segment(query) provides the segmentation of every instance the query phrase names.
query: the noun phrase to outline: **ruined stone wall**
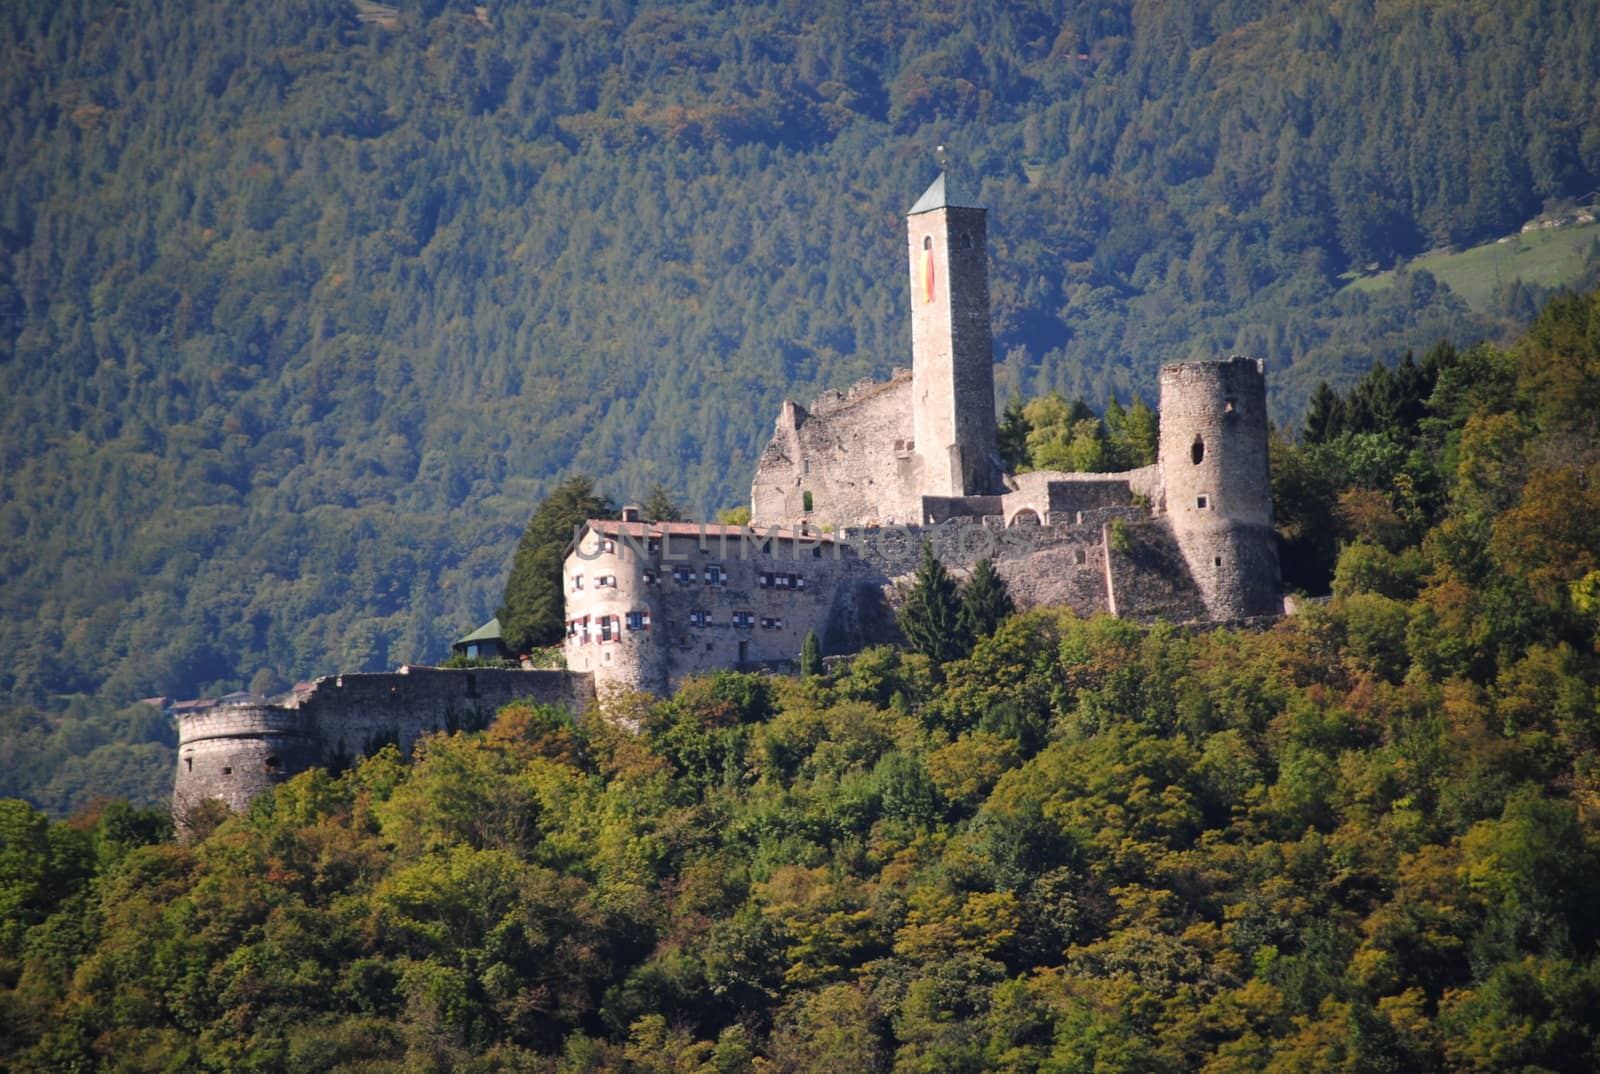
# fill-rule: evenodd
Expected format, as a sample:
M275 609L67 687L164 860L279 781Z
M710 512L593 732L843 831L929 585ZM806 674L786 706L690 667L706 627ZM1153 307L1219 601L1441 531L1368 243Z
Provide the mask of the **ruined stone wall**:
M918 512L918 463L912 450L911 377L908 371L898 369L889 382L861 382L847 393L827 392L809 410L792 403L785 403L774 434L758 462L751 492L752 520L756 525L787 525L808 520L829 524L915 520ZM811 511L805 510L805 493L811 493Z
M1236 357L1220 362L1193 362L1165 366L1161 372L1160 465L1163 477L1166 516L1211 618L1223 620L1281 612L1278 567L1272 529L1264 366L1258 359Z
M409 667L398 673L362 673L318 678L312 689L287 705L222 705L207 712L179 717L178 770L174 786L174 807L180 817L198 800L217 797L238 811L259 793L313 766L345 764L391 741L408 752L423 733L485 727L500 707L522 699L561 706L575 715L594 700L591 677L569 671Z

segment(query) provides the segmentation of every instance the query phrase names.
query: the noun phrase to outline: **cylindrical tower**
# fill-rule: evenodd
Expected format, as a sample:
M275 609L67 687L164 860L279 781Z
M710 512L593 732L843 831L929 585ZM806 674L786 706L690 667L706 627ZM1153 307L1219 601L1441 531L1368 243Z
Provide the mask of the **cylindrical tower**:
M1222 620L1281 612L1280 580L1272 522L1264 364L1258 359L1235 356L1223 361L1183 363L1163 367L1160 379L1160 428L1159 457L1167 518L1211 618Z
M256 703L252 704L220 705L205 712L184 716L179 719L178 768L174 786L174 812L180 822L202 799L221 799L234 811L243 811L253 798L295 774L322 763L320 742L309 715L296 710Z

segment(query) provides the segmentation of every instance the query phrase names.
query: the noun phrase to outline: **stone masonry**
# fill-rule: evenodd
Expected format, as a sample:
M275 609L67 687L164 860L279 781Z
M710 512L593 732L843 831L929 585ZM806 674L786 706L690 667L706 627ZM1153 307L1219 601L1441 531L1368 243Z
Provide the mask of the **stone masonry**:
M220 799L237 811L271 787L313 766L343 766L392 742L408 753L423 733L483 728L501 706L520 700L556 705L575 715L594 700L592 678L571 671L406 667L395 673L361 673L318 678L309 690L278 703L224 705L179 718L178 768L174 788L174 811L180 822L202 799Z

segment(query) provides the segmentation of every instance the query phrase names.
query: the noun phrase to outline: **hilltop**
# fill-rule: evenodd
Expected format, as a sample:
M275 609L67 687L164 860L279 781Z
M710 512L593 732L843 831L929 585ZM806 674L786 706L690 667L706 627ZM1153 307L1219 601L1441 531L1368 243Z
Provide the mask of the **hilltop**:
M702 516L737 502L781 400L887 376L907 351L899 217L936 170L937 145L994 214L992 282L999 394L1148 398L1161 362L1245 351L1267 360L1278 420L1293 423L1320 380L1348 389L1369 366L1438 341L1502 338L1525 308L1475 312L1443 286L1337 296L1345 270L1502 236L1552 202L1600 186L1600 16L1592 4L1561 0L1534 13L1465 3L1262 3L1197 14L1189 4L628 4L467 5L431 0L359 8L334 0L261 5L25 0L0 12L0 162L0 644L6 733L65 755L161 737L122 708L136 697L275 690L316 674L432 659L495 607L516 536L538 498L572 472L596 473L619 502L660 479ZM85 786L129 787L115 749L58 798L67 809Z

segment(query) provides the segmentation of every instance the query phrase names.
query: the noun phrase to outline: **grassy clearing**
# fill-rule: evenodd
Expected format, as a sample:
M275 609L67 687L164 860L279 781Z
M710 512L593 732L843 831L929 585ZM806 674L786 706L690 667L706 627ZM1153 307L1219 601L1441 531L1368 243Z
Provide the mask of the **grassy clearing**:
M1544 287L1558 287L1581 278L1591 245L1600 240L1600 222L1522 233L1463 251L1433 254L1413 260L1404 267L1411 272L1423 268L1448 286L1477 312L1491 312L1496 287L1516 279ZM1376 292L1393 286L1395 272L1388 271L1356 279L1346 290Z

